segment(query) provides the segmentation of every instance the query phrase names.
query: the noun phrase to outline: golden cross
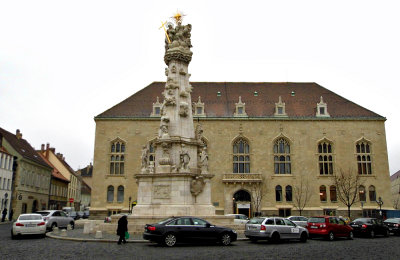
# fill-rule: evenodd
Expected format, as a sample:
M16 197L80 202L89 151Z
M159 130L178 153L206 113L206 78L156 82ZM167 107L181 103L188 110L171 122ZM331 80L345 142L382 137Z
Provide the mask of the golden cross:
M159 29L163 28L165 32L165 34L169 43L171 43L171 41L168 34L166 29L165 26L165 24L168 22L164 22L164 24L162 21L162 24L160 28Z

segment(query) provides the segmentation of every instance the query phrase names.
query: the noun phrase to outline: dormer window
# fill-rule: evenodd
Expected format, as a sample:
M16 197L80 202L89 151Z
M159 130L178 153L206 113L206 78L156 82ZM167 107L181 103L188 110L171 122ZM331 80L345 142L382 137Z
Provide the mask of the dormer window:
M205 117L206 115L204 111L204 103L201 102L201 98L199 95L198 102L196 103L194 103L194 116L199 117Z
M240 95L239 98L239 102L237 103L235 103L236 108L235 111L234 116L237 117L247 117L247 115L245 109L245 103L242 102L241 97Z
M319 117L330 117L330 116L327 109L327 102L326 104L323 100L323 98L321 95L320 100L320 101L321 102L317 103L317 109L316 116Z
M161 115L161 111L162 103L159 102L159 98L157 95L157 99L156 103L153 103L153 108L152 112L150 116L153 117L160 117Z
M285 109L285 104L286 103L282 102L281 96L279 96L279 98L278 103L275 103L275 111L274 116L277 117L287 117L287 115Z

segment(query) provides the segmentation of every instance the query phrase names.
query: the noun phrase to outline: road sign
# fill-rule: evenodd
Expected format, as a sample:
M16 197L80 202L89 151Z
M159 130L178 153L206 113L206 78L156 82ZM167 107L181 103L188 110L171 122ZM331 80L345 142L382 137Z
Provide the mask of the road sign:
M72 203L74 202L74 198L69 198L69 202Z

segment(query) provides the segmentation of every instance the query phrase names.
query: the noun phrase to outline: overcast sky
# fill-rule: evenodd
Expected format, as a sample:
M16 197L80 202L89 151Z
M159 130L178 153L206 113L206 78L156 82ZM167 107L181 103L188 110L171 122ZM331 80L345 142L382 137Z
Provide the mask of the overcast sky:
M94 117L155 81L164 81L164 32L159 29L161 21L165 21L179 9L187 15L183 22L192 24L193 59L189 67L192 81L202 81L315 82L346 98L387 118L386 127L390 174L400 170L400 112L398 108L400 45L399 22L400 1L337 1L284 0L278 1L186 1L132 1L38 0L32 1L0 0L0 127L14 133L18 128L34 148L40 149L40 144L48 142L66 157L66 161L75 169L82 168L92 162L95 133Z

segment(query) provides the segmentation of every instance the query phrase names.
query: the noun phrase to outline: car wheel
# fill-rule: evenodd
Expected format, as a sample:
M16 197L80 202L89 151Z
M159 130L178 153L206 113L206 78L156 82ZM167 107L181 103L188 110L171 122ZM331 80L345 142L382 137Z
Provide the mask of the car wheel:
M306 232L304 232L301 234L300 241L305 243L306 242L307 242L308 237Z
M375 236L375 232L372 230L371 229L369 236L372 238L376 237Z
M271 241L274 243L279 243L280 239L280 237L279 233L275 232L276 233L273 233L271 237Z
M328 240L331 241L332 241L336 238L335 237L333 232L329 232L328 236Z
M164 244L169 247L173 247L176 243L177 239L175 235L171 233L167 234L164 238Z
M349 240L352 240L354 237L354 235L352 231L350 231L348 237Z
M231 238L230 234L226 233L225 233L223 234L222 235L220 240L222 244L222 245L226 246L230 244L231 242Z
M71 230L74 230L74 222L71 221L69 224L71 226Z
M52 223L51 227L51 231L53 231L56 226L57 228L57 223L53 222L55 223Z
M11 239L14 240L18 237L17 236L13 234L13 232L11 229Z

